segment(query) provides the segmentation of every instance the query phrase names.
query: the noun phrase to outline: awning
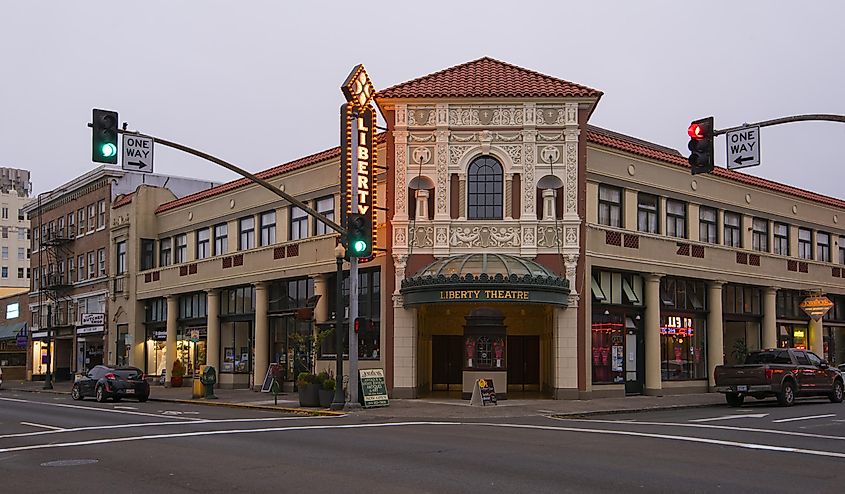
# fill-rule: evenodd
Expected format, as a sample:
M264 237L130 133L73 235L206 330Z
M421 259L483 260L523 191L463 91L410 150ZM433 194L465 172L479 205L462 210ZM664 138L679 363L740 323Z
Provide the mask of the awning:
M16 323L4 325L0 325L0 340L15 339L20 332L25 329L27 324L26 321L22 321ZM25 330L23 334L26 334Z
M435 303L483 302L488 303L529 303L567 306L570 290L568 280L532 260L504 254L477 253L449 257L438 260L420 270L413 276L402 281L401 292L406 306Z

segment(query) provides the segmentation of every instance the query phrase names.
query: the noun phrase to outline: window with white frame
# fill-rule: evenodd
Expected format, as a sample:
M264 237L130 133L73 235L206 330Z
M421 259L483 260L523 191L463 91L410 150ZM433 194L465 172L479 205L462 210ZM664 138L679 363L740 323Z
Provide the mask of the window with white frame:
M757 251L768 252L768 220L761 218L753 218L752 223L752 249Z
M830 234L825 232L818 231L816 234L817 256L817 260L824 262L830 262L831 258L830 243Z
M221 223L214 226L214 256L222 255L228 252L228 223Z
M88 207L88 231L90 232L95 230L97 225L96 224L96 204L90 204Z
M106 204L105 200L100 200L98 203L98 228L105 228L106 224Z
M204 259L210 256L210 232L209 228L203 228L196 231L196 259Z
M98 276L106 276L106 254L104 248L100 248L98 251ZM124 261L125 263L125 258Z
M783 223L775 222L773 226L773 253L778 255L789 256L789 226Z
M717 235L717 221L718 213L716 209L711 207L701 206L699 212L699 241L715 244L718 242Z
M184 263L188 261L187 250L187 234L183 233L175 236L175 263Z
M261 242L260 245L263 246L271 245L276 243L276 213L275 210L261 213L259 217L260 223Z
M799 228L798 233L798 256L802 259L813 259L812 240L812 230L804 228Z
M666 235L673 237L686 238L686 203L681 201L671 199L667 199L666 204Z
M239 219L239 250L247 250L255 247L255 220L254 216L250 216Z
M289 240L298 240L307 238L308 234L307 227L307 220L308 216L304 210L296 206L290 206L290 229Z
M96 262L95 253L96 252L92 251L87 254L88 264L88 277L93 279L96 275Z
M334 196L329 196L327 197L319 198L316 202L316 211L333 221L335 220L334 213ZM332 232L323 221L316 220L315 227L315 235L324 235Z
M724 237L723 242L725 246L734 247L742 247L741 226L742 222L740 214L729 212L724 212Z

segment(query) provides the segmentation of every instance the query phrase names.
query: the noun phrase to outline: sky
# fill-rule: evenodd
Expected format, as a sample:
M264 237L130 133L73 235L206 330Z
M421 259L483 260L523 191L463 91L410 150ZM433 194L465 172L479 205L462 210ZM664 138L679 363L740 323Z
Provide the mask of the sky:
M91 130L87 127L93 107L114 110L130 128L196 148L255 172L339 145L340 85L355 65L362 62L378 90L454 65L488 56L605 92L589 123L686 152L686 130L691 120L712 115L719 129L791 115L815 113L845 114L845 65L843 61L845 2L729 1L466 1L226 1L212 0L78 1L3 1L0 23L0 166L30 169L35 193L52 189L96 166L91 160ZM839 146L845 144L845 124L830 122L804 122L763 128L760 135L761 165L743 172L845 199L845 165ZM218 181L237 179L231 171L159 145L155 150L155 172ZM725 144L723 136L716 141L716 163L725 166Z

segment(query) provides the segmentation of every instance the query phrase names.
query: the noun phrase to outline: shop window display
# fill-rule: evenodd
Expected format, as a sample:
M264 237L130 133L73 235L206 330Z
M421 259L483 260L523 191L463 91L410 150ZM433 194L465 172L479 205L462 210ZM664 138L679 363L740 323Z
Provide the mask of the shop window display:
M615 314L594 314L592 325L592 346L591 359L593 383L624 383L623 361L624 357L624 337L625 329L622 316Z
M705 351L705 336L706 330L704 318L698 318L670 315L661 317L661 371L663 380L679 380L702 379L707 377Z

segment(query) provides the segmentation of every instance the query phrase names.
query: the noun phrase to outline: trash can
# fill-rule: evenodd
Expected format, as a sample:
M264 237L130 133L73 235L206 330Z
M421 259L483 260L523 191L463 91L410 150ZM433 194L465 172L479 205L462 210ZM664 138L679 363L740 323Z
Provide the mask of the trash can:
M204 398L209 399L217 399L213 392L214 385L216 384L216 371L212 366L204 365L200 367L200 381L204 389Z

